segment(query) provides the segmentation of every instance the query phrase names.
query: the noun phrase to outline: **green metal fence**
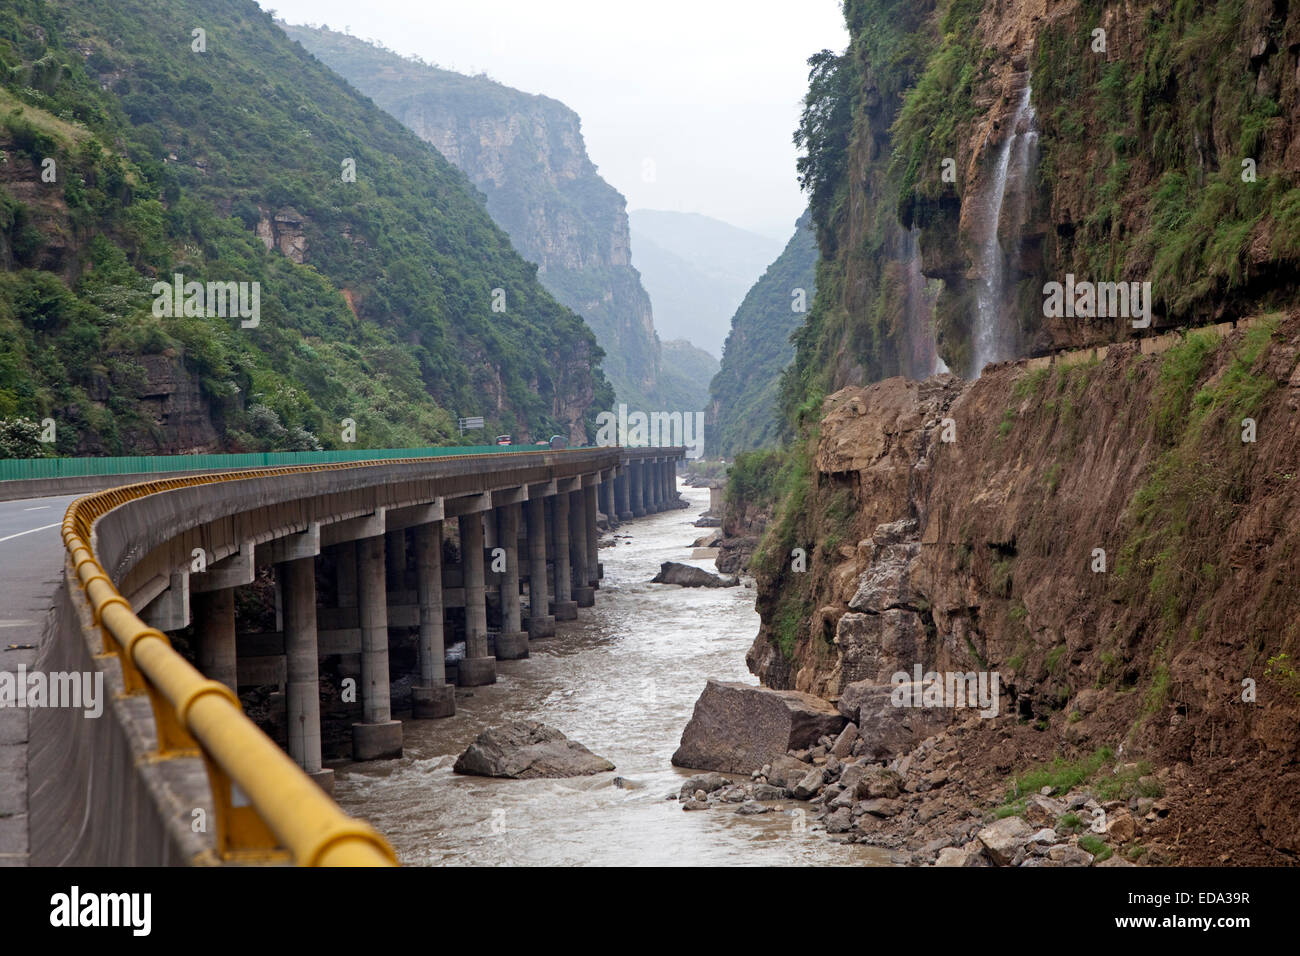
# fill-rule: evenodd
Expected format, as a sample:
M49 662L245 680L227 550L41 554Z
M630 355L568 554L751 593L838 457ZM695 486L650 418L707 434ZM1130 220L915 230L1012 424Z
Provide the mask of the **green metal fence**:
M312 452L285 452L84 458L0 459L0 480L46 479L128 474L150 474L167 472L256 468L290 465L303 465L386 459L434 457L453 455L541 451L550 450L546 445L448 446L399 449L367 449Z

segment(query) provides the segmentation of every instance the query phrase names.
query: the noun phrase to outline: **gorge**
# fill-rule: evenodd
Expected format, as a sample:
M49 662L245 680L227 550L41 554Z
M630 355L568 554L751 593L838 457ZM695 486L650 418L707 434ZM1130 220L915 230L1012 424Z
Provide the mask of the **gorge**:
M299 799L369 845L365 858L425 865L1292 866L1300 863L1294 792L1300 781L1300 471L1300 11L1283 0L841 0L825 49L797 49L798 87L777 87L814 5L770 15L728 0L726 32L662 37L667 14L520 4L485 36L475 4L412 12L375 0L374 42L237 0L11 0L0 14L0 534L16 637L2 652L64 654L110 672L109 720L35 748L71 792L81 773L116 796L87 805L141 830L163 820L138 860L244 864L226 838L254 834L256 862L285 862ZM53 802L33 800L38 862L84 847L137 859ZM213 774L197 807L258 825L191 829L166 775L175 758ZM786 103L791 127L779 144L788 193L761 185L761 154L732 145ZM255 738L281 787L247 787L215 756L230 726ZM27 833L28 762L0 762L0 838ZM512 746L564 747L583 759L504 769ZM467 50L517 85L425 61ZM244 646L221 658L202 647L237 623ZM0 748L28 747L26 719L4 726ZM96 778L107 754L130 771Z

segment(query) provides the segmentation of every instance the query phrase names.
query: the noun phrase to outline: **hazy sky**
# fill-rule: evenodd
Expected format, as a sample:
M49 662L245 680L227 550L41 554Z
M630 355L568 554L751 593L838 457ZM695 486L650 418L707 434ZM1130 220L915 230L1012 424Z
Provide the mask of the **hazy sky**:
M785 241L806 202L795 181L793 136L806 86L808 56L826 47L841 51L848 41L838 0L362 0L258 0L288 22L324 24L462 73L485 73L507 85L559 99L581 115L588 152L604 177L627 197L630 209L649 208L702 213Z

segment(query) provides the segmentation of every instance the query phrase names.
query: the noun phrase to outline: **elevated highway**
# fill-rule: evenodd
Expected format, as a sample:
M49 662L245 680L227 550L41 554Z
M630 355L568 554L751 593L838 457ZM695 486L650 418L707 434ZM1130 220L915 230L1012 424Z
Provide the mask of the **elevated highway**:
M121 475L71 476L66 481L118 486L79 497L22 498L0 504L0 554L8 608L0 629L0 697L5 673L56 682L65 674L103 681L103 707L31 698L24 707L0 707L0 863L123 865L262 863L382 865L396 862L383 836L339 811L330 797L333 772L323 766L322 706L348 714L351 759L382 759L402 753L402 723L394 717L392 681L405 677L412 719L433 719L455 713L454 687L495 682L497 660L528 657L529 647L594 602L600 585L597 527L674 507L677 448L593 448L307 463L251 469L187 468L179 458L152 480L120 485ZM243 714L238 693L251 687L266 688L283 707L279 745ZM274 595L274 628L237 629L236 595ZM15 494L58 493L62 479L26 478Z

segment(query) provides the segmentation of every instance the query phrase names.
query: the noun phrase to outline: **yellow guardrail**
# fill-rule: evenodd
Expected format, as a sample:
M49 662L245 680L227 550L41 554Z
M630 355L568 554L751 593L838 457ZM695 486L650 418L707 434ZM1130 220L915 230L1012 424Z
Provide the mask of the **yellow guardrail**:
M275 862L287 858L305 866L390 866L399 862L390 845L374 828L348 815L244 714L236 694L223 684L208 679L173 649L166 634L145 624L115 587L91 548L93 525L104 514L129 501L180 488L286 474L485 457L481 455L457 455L428 459L392 459L269 468L165 479L124 486L84 496L72 502L64 516L61 533L78 584L85 596L103 640L103 653L120 659L127 694L148 693L157 729L157 759L201 755L205 762L216 810L216 854L222 861ZM235 806L232 787L238 786L251 803ZM549 450L548 454L574 454L591 449Z

